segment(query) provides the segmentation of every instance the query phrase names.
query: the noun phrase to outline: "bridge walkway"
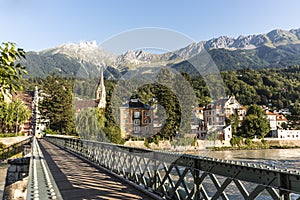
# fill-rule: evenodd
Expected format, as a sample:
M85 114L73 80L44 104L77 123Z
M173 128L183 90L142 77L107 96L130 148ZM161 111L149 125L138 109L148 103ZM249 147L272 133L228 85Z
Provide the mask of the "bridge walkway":
M125 182L125 181L107 173L103 170L95 167L81 159L44 140L40 140L40 146L53 177L64 200L70 199L74 200L79 199L122 199L126 200L139 199L151 200L152 198Z

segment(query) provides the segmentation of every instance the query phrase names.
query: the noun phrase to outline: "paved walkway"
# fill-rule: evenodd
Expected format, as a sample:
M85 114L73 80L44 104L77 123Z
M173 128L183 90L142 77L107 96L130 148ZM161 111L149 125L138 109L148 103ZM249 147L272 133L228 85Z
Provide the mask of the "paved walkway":
M102 170L94 167L88 163L67 152L52 144L44 140L40 140L40 146L51 172L62 195L63 199L77 200L82 199L127 199L125 200L144 199L149 200L153 198L151 198L116 177L107 174Z

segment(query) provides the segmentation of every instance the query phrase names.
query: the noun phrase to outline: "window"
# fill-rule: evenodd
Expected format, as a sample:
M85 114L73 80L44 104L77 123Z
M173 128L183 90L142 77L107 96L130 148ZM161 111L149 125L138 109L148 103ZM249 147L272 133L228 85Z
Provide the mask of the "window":
M134 129L134 133L139 133L140 131L140 127L139 126L135 126Z
M134 118L140 118L140 112L136 111L134 113Z
M140 125L140 119L134 119L134 125Z
M149 112L147 111L145 111L145 116L150 116Z
M143 124L147 124L151 122L151 121L148 117L146 120L145 118L143 122L145 123Z

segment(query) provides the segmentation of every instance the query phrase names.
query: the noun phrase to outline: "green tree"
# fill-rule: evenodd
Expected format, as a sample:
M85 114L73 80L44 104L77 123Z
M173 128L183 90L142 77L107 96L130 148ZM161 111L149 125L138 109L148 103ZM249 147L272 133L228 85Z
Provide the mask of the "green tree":
M31 112L27 106L20 101L18 99L17 101L11 102L10 103L4 102L0 102L0 126L1 132L14 132L19 129L19 125L22 124L31 117Z
M260 138L263 138L270 130L270 126L268 121L266 117L266 114L262 108L257 105L252 105L248 107L246 116L245 117L242 124L242 132L246 137L253 138L256 136Z
M27 74L27 70L26 72L25 67L20 63L15 63L22 58L25 58L25 54L24 50L19 48L17 49L15 48L15 44L10 42L2 43L0 47L0 89L1 91L0 96L0 100L3 100L5 95L9 92L13 92L21 88L20 81L22 77L23 74Z
M102 130L104 127L103 111L97 108L88 108L80 112L76 118L76 125L77 131L81 139L91 140L103 142L107 142L108 141L105 134Z
M239 116L236 114L234 114L229 117L230 123L232 127L232 134L235 134L233 135L237 134L239 125Z
M49 125L52 130L61 133L59 134L64 134L71 135L75 134L75 116L73 108L73 98L72 94L73 80L59 77L54 74L50 74L45 80L42 86L43 93L44 93L42 102L41 100L41 105L42 117L51 121Z

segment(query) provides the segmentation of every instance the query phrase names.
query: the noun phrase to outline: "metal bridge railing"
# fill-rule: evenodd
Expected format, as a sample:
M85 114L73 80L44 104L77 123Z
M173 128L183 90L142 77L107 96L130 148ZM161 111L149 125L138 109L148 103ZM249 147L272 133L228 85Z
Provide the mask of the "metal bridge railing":
M30 160L29 173L28 183L27 190L27 200L39 200L58 199L62 199L61 195L53 178L46 162L43 155L36 138L34 136L32 143L32 155Z
M187 155L128 147L106 143L75 139L60 138L47 136L46 140L81 156L126 178L137 184L142 186L146 189L151 190L166 199L208 199L292 199L300 199L300 176L299 171L280 170L270 166L252 164L236 161L221 160L210 158Z

